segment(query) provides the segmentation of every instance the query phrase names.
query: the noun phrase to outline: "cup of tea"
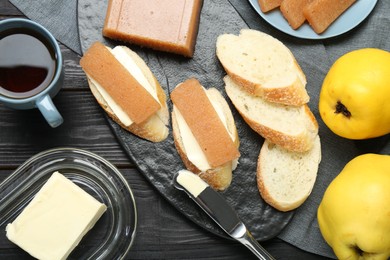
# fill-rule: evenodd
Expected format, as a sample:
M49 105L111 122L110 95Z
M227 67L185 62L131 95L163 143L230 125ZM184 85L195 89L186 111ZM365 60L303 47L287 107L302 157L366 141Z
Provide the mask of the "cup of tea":
M64 74L63 71L63 61L60 48L56 40L50 32L41 25L31 20L20 18L11 18L0 21L0 102L8 107L16 109L27 109L38 108L50 126L56 127L62 124L63 118L51 100L58 92L62 86Z

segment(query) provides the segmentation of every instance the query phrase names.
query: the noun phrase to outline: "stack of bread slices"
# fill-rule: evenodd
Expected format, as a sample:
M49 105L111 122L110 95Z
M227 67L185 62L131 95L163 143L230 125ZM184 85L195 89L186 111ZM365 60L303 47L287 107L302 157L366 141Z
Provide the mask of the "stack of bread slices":
M321 146L318 134L318 124L308 105L309 99L306 89L306 78L292 53L283 43L269 35L255 30L243 29L239 35L225 34L219 36L216 45L216 54L227 74L224 79L226 93L239 113L250 127L265 139L258 158L257 175L257 181L260 194L266 202L275 208L282 211L288 211L296 208L304 202L310 194L315 182L321 157Z

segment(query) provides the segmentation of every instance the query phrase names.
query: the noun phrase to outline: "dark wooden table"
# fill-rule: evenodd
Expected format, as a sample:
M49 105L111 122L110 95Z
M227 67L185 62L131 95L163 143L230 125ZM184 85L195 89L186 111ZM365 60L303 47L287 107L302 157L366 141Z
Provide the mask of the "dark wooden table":
M46 123L38 110L19 111L10 109L0 103L0 183L20 165L35 154L51 148L64 147L72 147L84 149L95 153L105 158L118 167L128 181L133 191L137 205L138 215L138 229L135 241L131 250L126 259L256 259L244 246L236 242L218 237L202 229L187 219L167 202L160 195L154 188L134 167L131 161L125 153L113 134L101 109L88 89L86 79L79 65L80 57L65 46L61 45L64 60L65 72L65 80L63 88L53 101L64 118L64 123L60 127L53 129ZM277 259L327 259L300 250L284 242L277 237L261 244ZM22 13L6 0L0 0L0 20L12 17L23 17ZM30 259L27 255L20 249L0 248L0 259Z

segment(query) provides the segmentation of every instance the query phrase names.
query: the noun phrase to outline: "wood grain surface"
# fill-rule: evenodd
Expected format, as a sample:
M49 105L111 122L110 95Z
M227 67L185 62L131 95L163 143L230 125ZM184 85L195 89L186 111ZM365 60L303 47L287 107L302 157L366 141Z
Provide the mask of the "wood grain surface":
M223 239L203 230L187 219L162 198L147 180L136 170L111 131L102 110L95 101L88 88L84 74L79 65L79 56L61 44L64 61L65 79L63 88L58 95L54 98L54 102L64 118L64 123L60 127L53 129L46 123L38 110L19 111L10 109L0 103L0 182L9 175L21 164L33 155L47 149L59 147L74 147L88 150L105 158L118 167L128 181L133 191L137 205L138 215L138 223L136 239L126 259L256 259L243 245L234 241ZM327 259L300 250L276 238L275 238L262 244L276 259ZM32 259L22 250L16 247L11 248L5 243L0 240L0 259ZM22 13L6 0L0 0L0 20L12 17L23 17ZM5 230L0 230L3 235ZM1 240L6 236L2 235Z

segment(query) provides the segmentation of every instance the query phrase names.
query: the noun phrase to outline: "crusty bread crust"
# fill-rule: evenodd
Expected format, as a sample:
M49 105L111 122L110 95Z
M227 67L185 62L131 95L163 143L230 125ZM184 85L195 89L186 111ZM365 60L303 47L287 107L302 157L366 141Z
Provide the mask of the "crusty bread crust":
M313 144L313 140L312 136L304 133L296 136L290 136L286 134L263 125L258 122L254 121L249 118L243 113L240 113L246 123L256 132L266 139L281 146L290 151L303 152L311 149ZM304 110L306 110L307 116L313 119L314 117L308 108ZM314 119L312 124L318 124ZM305 104L305 108L307 107Z
M318 132L318 124L316 119L310 109L306 104L302 106L304 111L304 114L307 124L305 131L303 131L298 135L290 135L279 130L270 127L265 125L261 122L252 119L244 109L241 109L235 96L230 93L229 88L232 84L236 84L232 87L240 88L240 85L236 83L231 79L227 76L224 78L226 91L229 97L244 120L252 129L264 138L269 140L271 142L279 145L283 147L288 150L298 152L303 152L308 150L312 147L315 138ZM245 92L244 87L241 91Z
M261 32L249 29L243 29L238 36L227 34L220 35L217 40L217 44L216 53L225 71L233 80L241 85L249 93L256 96L260 96L270 102L278 103L288 105L299 106L309 102L309 96L305 88L306 86L306 78L302 70L291 51L276 39ZM287 51L288 55L291 56L293 70L296 75L295 80L284 86L272 87L266 87L259 82L250 79L248 74L232 66L232 62L236 62L238 56L243 55L241 56L251 57L255 49L245 49L245 53L229 53L233 50L229 46L234 38L237 39L243 38L242 43L246 34L251 35L251 39L256 36L259 41L262 36L272 40L277 44L283 46L283 51ZM233 60L226 57L230 55L235 55ZM257 56L252 58L258 62ZM246 42L248 44L252 44L247 42Z
M255 83L244 78L230 70L229 68L225 67L225 71L230 77L244 88L245 88L247 92L255 96L259 96L270 102L278 103L288 105L299 106L309 102L309 97L305 89L303 82L298 78L290 85L283 88L264 88L261 84ZM298 64L296 62L297 70L302 71Z
M108 105L104 99L98 91L91 80L88 77L88 83L91 91L98 103L111 118L123 128L128 131L144 139L148 140L152 142L160 142L166 139L169 133L169 130L167 126L169 122L169 113L166 101L166 94L157 80L146 64L137 54L126 47L122 46L128 54L132 57L139 67L144 74L149 83L156 89L157 96L161 104L161 107L159 111L140 124L136 124L134 123L129 126L125 126L115 114Z
M270 157L270 150L275 149L283 150L283 148L278 147L266 140L263 145L259 154L256 173L258 189L262 198L267 203L278 210L283 211L289 211L295 209L304 203L312 191L317 175L318 169L321 159L321 146L319 136L317 136L313 148L305 153L298 153L286 151L280 153L277 161L272 160L275 159ZM275 194L279 192L289 194L280 199L280 194ZM284 171L289 173L289 176L285 176L278 171ZM280 190L276 191L270 186L277 185ZM304 169L297 170L298 165ZM290 160L286 164L283 160ZM273 172L269 171L269 167L273 169Z
M194 165L188 158L185 151L183 141L181 137L180 132L175 114L172 112L171 116L172 126L172 130L174 141L175 146L186 168L190 171L198 175L213 188L220 191L224 190L230 186L232 179L232 171L233 165L231 161L221 166L203 172ZM215 88L211 88L207 90L210 96L220 104L222 105L228 125L229 130L235 135L234 144L239 148L239 139L233 116L228 105L220 93Z

